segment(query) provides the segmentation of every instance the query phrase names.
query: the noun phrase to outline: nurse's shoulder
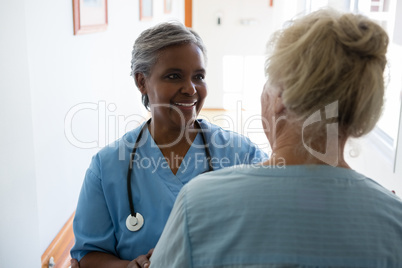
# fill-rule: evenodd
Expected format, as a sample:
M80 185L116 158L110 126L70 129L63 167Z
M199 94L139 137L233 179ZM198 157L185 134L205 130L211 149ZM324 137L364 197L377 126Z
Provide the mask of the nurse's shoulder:
M105 167L116 166L128 166L131 153L135 143L142 128L145 122L136 128L127 132L121 137L115 141L107 145L98 151L92 158L91 164L88 169L89 170L99 177L101 177L101 172Z
M202 128L211 152L212 157L230 157L230 162L229 166L241 164L254 163L262 162L268 159L268 155L263 151L247 137L239 133L233 131L222 129L221 127L200 118L199 122Z

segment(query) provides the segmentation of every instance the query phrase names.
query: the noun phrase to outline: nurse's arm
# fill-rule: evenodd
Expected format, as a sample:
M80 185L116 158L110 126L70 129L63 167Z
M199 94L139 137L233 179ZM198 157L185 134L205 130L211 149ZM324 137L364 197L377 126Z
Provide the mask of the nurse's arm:
M101 267L100 268L104 267L117 268L123 267L126 268L148 268L150 263L149 260L152 254L153 250L152 248L146 255L141 255L132 261L121 260L113 255L101 252L91 252L87 254L81 259L80 263L73 261L71 263L71 268Z
M122 260L115 256L111 254L100 252L91 252L87 254L80 260L79 265L80 268L91 268L95 267L104 268L102 267L109 268L127 268L130 263L130 261L124 260Z

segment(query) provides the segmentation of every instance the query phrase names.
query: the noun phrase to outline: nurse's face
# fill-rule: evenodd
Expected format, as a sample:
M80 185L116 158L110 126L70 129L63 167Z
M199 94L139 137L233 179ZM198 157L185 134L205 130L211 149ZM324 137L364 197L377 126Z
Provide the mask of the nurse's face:
M202 52L196 44L185 44L168 47L160 52L157 61L151 70L150 75L145 80L144 93L148 95L153 121L159 127L163 127L178 129L182 129L184 124L193 127L194 121L203 106L207 91L205 80L205 66L204 57Z

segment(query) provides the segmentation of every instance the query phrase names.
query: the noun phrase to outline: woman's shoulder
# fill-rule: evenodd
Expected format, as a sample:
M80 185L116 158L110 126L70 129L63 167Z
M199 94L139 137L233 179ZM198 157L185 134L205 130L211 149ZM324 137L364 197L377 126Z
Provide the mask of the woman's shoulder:
M252 189L256 191L263 189L266 193L270 193L301 191L301 189L306 189L307 193L318 191L329 196L348 196L351 192L354 199L374 201L380 198L387 204L392 204L393 207L401 212L402 204L402 200L390 190L364 175L354 170L324 165L273 166L258 164L244 164L225 168L212 172L208 172L198 176L185 185L188 193L192 196L205 196L205 192L216 192L222 194L230 192L244 191Z
M199 175L188 183L185 187L189 188L198 189L203 189L205 185L205 187L210 187L211 181L216 186L220 184L232 183L239 180L243 181L245 177L249 179L252 177L256 177L260 176L262 165L258 164L240 164L238 165L226 167Z

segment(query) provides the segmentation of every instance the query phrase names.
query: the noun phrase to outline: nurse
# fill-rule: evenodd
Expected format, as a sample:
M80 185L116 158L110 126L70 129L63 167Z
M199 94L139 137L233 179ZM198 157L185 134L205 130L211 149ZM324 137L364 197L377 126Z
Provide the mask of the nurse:
M101 150L94 156L85 176L76 211L73 227L76 241L71 251L72 258L77 259L81 268L90 267L146 267L149 259L167 220L177 195L183 186L197 175L213 170L244 163L249 164L263 161L268 157L245 137L230 131L226 131L204 120L196 120L207 96L206 75L206 50L200 37L193 31L176 22L169 22L160 24L143 32L136 41L133 48L131 66L135 82L142 95L142 102L151 114L151 119L135 129L130 131L117 141ZM205 217L213 217L207 213Z

